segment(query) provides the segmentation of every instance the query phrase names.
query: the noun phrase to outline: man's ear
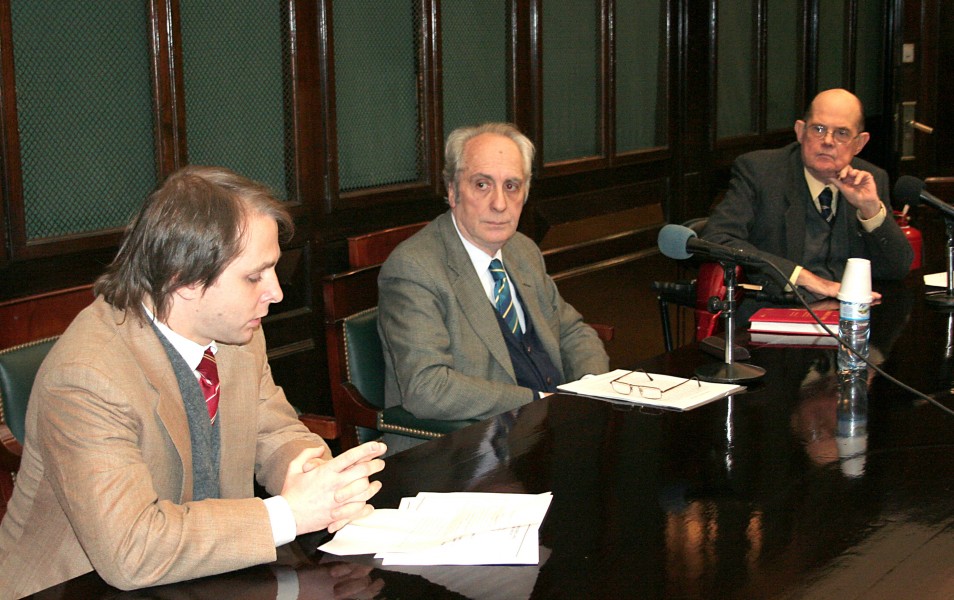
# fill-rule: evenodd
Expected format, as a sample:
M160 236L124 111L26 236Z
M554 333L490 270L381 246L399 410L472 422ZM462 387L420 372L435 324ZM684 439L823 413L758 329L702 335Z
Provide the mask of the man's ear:
M793 128L797 139L801 144L803 141L803 137L805 130L805 122L801 120L796 120Z
M456 186L452 184L448 187L447 192L447 200L449 205L452 209L456 207Z
M854 151L854 155L856 155L860 152L870 139L870 134L867 132L863 132L858 135L854 142L855 146Z

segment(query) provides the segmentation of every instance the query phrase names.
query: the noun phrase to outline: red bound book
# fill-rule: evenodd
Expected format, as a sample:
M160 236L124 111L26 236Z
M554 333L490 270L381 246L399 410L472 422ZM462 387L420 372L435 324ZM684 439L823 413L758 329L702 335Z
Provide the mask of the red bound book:
M759 332L814 335L827 335L826 331L820 326L804 308L761 308L750 319L749 332ZM838 332L839 310L821 310L815 311L818 316L834 333Z

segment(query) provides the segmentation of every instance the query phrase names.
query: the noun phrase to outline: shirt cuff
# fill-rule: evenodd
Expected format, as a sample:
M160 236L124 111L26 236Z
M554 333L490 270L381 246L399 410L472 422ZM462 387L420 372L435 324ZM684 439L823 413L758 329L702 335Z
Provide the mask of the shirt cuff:
M858 219L865 231L869 233L873 231L882 225L886 217L886 210L884 205L882 202L878 213L869 219L862 219L859 211L858 215Z
M789 288L794 288L800 274L803 269L803 267L799 265L796 265L792 273L789 278L789 284L790 284Z
M289 543L294 540L296 536L297 528L293 513L286 499L279 495L264 499L263 501L268 512L274 540L276 547Z

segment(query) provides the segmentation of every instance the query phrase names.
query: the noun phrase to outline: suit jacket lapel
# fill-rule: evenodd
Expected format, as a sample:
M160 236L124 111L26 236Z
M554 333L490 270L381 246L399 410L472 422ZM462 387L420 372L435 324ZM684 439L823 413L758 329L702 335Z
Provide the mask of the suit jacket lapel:
M152 327L141 324L131 316L123 314L124 324L120 325L120 331L126 339L127 344L137 363L142 367L144 376L157 393L155 400L155 411L165 428L180 458L182 465L182 501L186 502L192 500L193 479L192 452L188 421L177 380L165 351Z
M812 200L804 174L804 166L801 159L800 146L796 144L791 158L792 166L789 170L791 178L785 192L786 209L785 213L787 238L786 240L790 255L796 263L801 264L804 252L806 211Z
M536 278L534 272L527 268L536 257L518 257L514 246L508 243L503 249L504 262L514 286L518 293L525 315L533 324L535 333L553 363L562 374L563 370L559 341L548 326L539 302L540 294L535 283Z
M220 456L220 493L223 498L238 497L246 493L247 481L246 466L254 463L255 444L249 444L248 440L255 440L257 435L257 394L250 394L248 390L258 390L258 370L251 354L240 347L219 344L217 359L221 384L219 412ZM236 489L227 487L230 481L242 486Z
M450 211L438 217L438 223L447 258L447 265L452 277L451 284L462 312L494 358L505 370L515 383L516 379L509 353L498 325L494 311L474 270L473 265L455 229Z

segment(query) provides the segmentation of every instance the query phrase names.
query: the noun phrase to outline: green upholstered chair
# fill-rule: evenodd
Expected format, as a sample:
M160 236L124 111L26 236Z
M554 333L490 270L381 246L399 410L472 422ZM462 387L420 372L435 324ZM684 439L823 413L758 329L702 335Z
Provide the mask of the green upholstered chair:
M474 422L470 420L446 421L419 419L401 407L384 408L384 395L385 366L383 352L377 328L377 276L380 266L373 266L328 276L324 281L324 302L327 345L332 401L341 449L345 450L387 432L425 439L433 439Z
M0 518L5 514L7 502L12 494L16 474L19 468L25 429L26 410L34 381L41 364L58 337L55 336L17 345L0 351Z
M343 320L343 329L348 379L346 385L351 386L372 406L377 410L375 430L381 433L390 432L425 439L433 439L474 422L470 420L444 421L440 420L419 419L400 406L388 408L384 408L385 365L382 348L377 327L377 308L373 307Z

